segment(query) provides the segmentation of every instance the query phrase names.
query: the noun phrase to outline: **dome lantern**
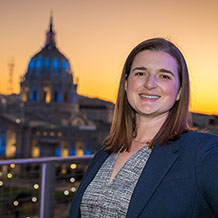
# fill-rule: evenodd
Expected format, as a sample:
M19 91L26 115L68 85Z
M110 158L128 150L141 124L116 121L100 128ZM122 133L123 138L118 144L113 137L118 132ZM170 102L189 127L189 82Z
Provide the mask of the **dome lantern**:
M45 45L46 48L51 49L54 47L56 47L55 36L55 34L53 30L53 18L51 14L50 19L50 26L48 32L47 30L47 35Z

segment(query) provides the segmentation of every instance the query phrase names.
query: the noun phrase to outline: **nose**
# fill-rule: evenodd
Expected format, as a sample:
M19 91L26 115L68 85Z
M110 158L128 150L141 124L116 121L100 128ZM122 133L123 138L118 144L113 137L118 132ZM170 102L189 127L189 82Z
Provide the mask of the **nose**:
M147 76L144 83L144 87L146 87L148 89L152 89L157 87L157 83L155 75L151 75Z

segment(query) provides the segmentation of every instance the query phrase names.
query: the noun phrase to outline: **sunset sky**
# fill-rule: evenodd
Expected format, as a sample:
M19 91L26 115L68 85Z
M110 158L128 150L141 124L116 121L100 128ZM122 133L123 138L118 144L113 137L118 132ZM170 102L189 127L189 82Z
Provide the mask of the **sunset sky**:
M115 102L119 79L124 62L131 49L140 42L151 37L164 37L169 39L179 47L185 56L190 71L191 87L191 111L212 114L218 114L218 0L116 0L4 0L0 0L0 26L1 30L0 39L0 93L8 94L8 79L9 70L8 65L13 59L15 64L14 71L14 92L18 94L20 76L24 75L30 58L44 46L46 30L48 30L50 13L52 10L57 46L60 50L70 61L74 77L79 79L78 93L91 97L97 97Z

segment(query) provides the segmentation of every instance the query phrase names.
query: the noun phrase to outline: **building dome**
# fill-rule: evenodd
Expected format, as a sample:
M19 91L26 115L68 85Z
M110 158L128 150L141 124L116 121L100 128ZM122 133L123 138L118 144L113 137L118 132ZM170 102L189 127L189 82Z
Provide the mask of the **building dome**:
M55 35L53 28L53 22L51 16L49 29L47 32L45 44L43 48L30 59L28 66L27 71L21 80L21 95L22 101L30 105L37 103L55 103L60 103L75 104L77 101L77 84L75 84L73 80L73 76L70 65L69 60L60 52L56 46Z
M67 58L60 52L56 46L55 38L55 34L53 30L53 25L52 18L51 16L50 23L50 27L47 33L47 35L45 45L41 50L32 57L28 65L27 72L24 77L28 78L29 77L44 77L49 78L58 77L70 79L68 78L72 76L70 64Z

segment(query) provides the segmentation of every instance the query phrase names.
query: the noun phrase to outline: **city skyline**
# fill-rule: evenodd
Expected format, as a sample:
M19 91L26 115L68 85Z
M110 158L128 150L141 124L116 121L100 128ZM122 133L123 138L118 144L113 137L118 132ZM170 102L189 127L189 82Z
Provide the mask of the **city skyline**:
M192 1L176 1L168 0L163 2L159 0L148 1L138 0L134 1L128 0L108 1L90 0L76 1L68 0L60 1L56 0L52 1L47 0L45 1L22 0L13 2L0 0L0 11L1 15L0 24L2 31L0 38L1 53L0 54L0 93L8 94L9 69L8 65L14 58L14 92L19 93L19 78L25 74L30 58L40 50L44 46L45 40L45 35L49 25L50 12L53 11L54 30L56 33L56 38L57 46L70 61L74 77L79 79L78 93L84 95L91 97L96 97L115 102L119 79L125 59L130 51L135 45L144 40L153 37L162 37L170 39L173 42L181 49L185 57L190 71L191 89L191 111L212 114L218 114L218 92L217 88L218 78L218 18L216 14L218 7L218 2L214 0L202 1L190 0Z

